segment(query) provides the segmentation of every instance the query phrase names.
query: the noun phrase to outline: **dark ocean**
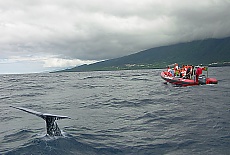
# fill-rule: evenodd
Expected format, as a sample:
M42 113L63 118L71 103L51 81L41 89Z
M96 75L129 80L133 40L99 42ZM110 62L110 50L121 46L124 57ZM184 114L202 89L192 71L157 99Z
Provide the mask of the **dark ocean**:
M160 75L161 70L143 70L71 73L48 73L32 74L10 75L0 75L0 154L17 155L29 155L33 154L54 155L108 155L112 154L159 155L163 154L172 155L199 154L204 155L225 155L230 154L230 67L219 67L215 68L209 68L209 75L218 79L218 85L207 85L188 87L175 87L169 84L165 84ZM8 106L19 106L42 112L68 116L72 119L57 120L58 124L65 137L50 137L46 135L45 121L38 117L10 107Z

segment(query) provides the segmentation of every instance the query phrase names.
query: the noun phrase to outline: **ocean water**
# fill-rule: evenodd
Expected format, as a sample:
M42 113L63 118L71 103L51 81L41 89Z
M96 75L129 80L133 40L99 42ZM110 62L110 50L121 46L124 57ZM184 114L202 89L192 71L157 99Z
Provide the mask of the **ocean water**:
M49 73L33 74L11 75L0 75L0 154L19 155L35 154L54 155L74 155L78 154L86 155L119 154L151 155L158 154L176 155L193 154L226 155L230 153L230 67L220 67L216 68L209 68L209 75L218 79L218 85L207 85L188 87L175 87L169 84L165 84L160 75L161 70L144 70L100 72L70 73ZM8 106L17 106L29 108L40 112L71 116L71 119L61 120L57 120L58 124L64 135L63 137L50 137L46 135L45 121L40 118L35 116L10 107Z

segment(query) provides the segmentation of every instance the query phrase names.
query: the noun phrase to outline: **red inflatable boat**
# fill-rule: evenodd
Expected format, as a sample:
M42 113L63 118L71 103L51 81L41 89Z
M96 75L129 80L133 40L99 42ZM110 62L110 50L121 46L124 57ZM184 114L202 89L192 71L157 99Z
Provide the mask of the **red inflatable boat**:
M192 86L197 85L212 84L216 84L218 83L217 79L213 78L210 78L204 75L199 75L197 79L195 75L189 78L181 77L175 77L175 76L171 74L172 73L168 71L165 71L161 72L161 78L165 80L165 81L174 85L181 86Z

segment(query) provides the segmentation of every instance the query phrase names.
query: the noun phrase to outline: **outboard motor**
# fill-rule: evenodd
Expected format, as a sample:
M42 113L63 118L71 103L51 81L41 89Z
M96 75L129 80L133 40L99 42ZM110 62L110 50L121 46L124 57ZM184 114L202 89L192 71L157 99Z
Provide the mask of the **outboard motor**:
M204 85L202 84L206 84L206 76L204 75L200 75L198 79L199 83L199 84Z

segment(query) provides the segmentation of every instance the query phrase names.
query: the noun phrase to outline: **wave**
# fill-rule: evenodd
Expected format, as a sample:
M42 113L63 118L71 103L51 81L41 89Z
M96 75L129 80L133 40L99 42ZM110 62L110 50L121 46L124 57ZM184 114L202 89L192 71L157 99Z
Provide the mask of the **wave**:
M126 71L108 72L68 73L48 74L13 75L0 79L0 99L1 103L0 108L0 154L64 154L139 154L228 154L229 150L229 96L229 85L228 80L230 72L224 70L226 74L216 74L219 81L218 85L187 87L178 88L171 85L165 85L159 75L159 70ZM46 136L45 131L44 122L33 117L28 114L12 110L8 105L15 105L43 112L66 115L73 118L67 121L60 121L60 128L67 132L63 137L53 137ZM7 80L11 78L11 82Z
M86 143L80 142L75 138L72 136L68 135L64 137L50 137L46 135L46 136L39 138L34 139L18 148L15 149L4 153L7 155L18 154L22 154L24 155L29 154L58 155L64 155L62 154L69 155L77 155L75 154L81 155L85 155L110 154L114 154L121 153L121 151L117 149L111 148L97 148Z
M145 82L149 81L153 81L152 80L145 78L133 78L130 80L135 81L147 81Z

